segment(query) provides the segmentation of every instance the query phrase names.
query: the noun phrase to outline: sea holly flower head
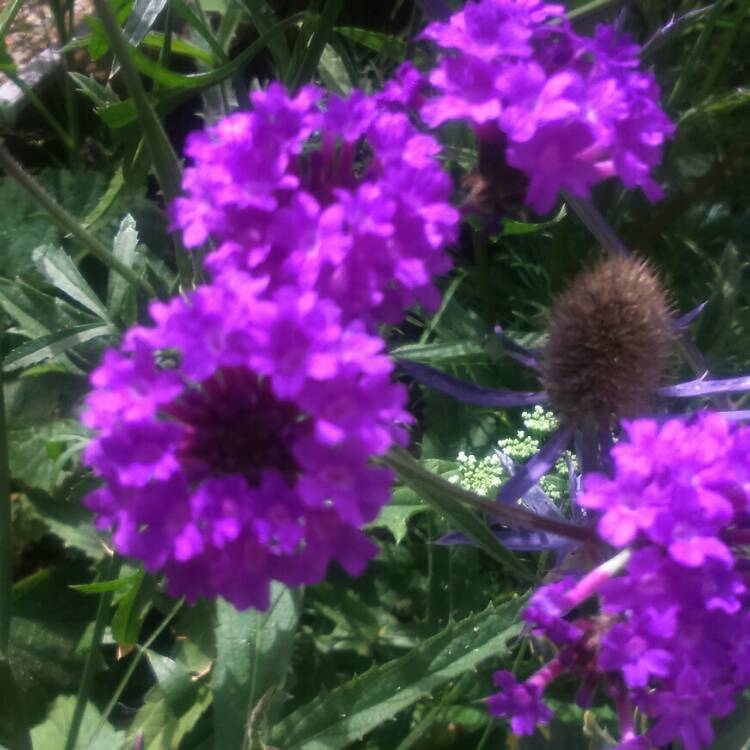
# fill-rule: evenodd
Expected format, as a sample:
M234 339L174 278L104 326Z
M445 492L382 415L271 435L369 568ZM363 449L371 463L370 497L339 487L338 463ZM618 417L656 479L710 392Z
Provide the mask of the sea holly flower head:
M269 293L266 283L240 271L226 272L214 283L166 303L152 303L153 325L131 328L120 351L109 351L94 375L83 421L96 432L85 453L85 461L105 483L87 498L87 506L96 513L98 528L111 528L118 552L142 559L147 569L165 571L169 593L188 598L223 596L239 607L266 608L271 579L294 585L318 583L334 559L353 575L360 574L376 547L360 531L389 499L392 474L368 461L406 438L399 425L408 422L403 387L390 383L391 363L382 351L382 340L370 335L362 322L346 322L336 304L309 291L280 287Z
M428 77L436 95L426 100L420 114L433 128L449 120L464 119L476 127L480 153L483 139L499 145L505 135L507 163L525 173L530 181L525 201L542 214L552 208L561 189L586 199L594 185L616 174L627 188L641 187L649 199L656 200L663 194L651 173L659 163L665 141L674 134L674 126L659 106L659 89L652 74L639 71L639 48L628 35L607 26L597 26L593 39L579 36L563 17L563 7L532 0L472 0L444 22L431 23L422 35L440 48L438 63Z
M434 310L440 301L432 279L451 268L445 249L456 237L459 216L449 202L452 183L437 161L440 149L434 138L415 128L405 110L416 104L422 87L419 72L407 65L385 93L369 96L356 90L345 100L308 85L293 97L277 82L251 96L253 111L233 114L189 138L187 153L193 163L184 171L183 194L172 206L173 225L181 230L186 247L197 247L212 238L217 248L206 257L206 267L216 275L237 268L267 281L269 294L286 285L312 291L335 302L346 320L362 319L371 325L402 320L405 309L417 303Z

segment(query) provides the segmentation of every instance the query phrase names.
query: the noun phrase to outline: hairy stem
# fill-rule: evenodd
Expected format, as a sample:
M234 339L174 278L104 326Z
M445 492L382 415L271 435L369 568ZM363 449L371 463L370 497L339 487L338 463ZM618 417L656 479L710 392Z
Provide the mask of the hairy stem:
M0 145L0 167L22 187L54 220L63 231L69 233L85 246L90 253L130 283L143 289L150 297L155 297L156 293L148 281L140 277L130 268L117 259L105 245L83 227L77 219L70 214L49 195L35 179L19 165L1 142Z

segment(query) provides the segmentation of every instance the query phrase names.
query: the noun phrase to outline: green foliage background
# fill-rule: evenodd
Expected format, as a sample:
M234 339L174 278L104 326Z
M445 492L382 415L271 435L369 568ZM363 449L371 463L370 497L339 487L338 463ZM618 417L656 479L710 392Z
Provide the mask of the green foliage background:
M97 242L161 295L173 292L196 272L168 232L163 206L179 178L177 158L187 132L247 103L248 91L275 78L295 87L313 78L337 93L379 88L405 56L429 65L429 49L413 41L429 2L347 0L114 0L111 6L128 40L113 79L112 35L96 16L87 35L73 36L63 2L52 6L62 16L66 56L57 82L19 115L4 113L4 142L92 239L82 241L38 206L9 174L0 178L0 317L12 518L12 617L8 658L0 660L0 746L35 749L254 750L418 749L519 747L502 726L488 718L479 699L491 693L491 672L504 667L526 676L543 658L521 631L519 616L527 590L545 574L549 560L521 554L509 568L506 553L491 536L484 547L434 545L456 523L414 490L400 485L371 531L382 552L357 581L333 569L325 583L302 592L276 587L269 613L238 612L221 601L188 608L164 595L161 580L113 557L80 501L94 485L78 461L87 436L77 419L90 370L127 325L146 318L147 294L112 271L93 248ZM664 104L679 127L659 173L667 198L657 206L610 183L598 187L592 200L627 244L655 262L680 312L708 302L693 332L713 374L730 375L750 369L750 181L750 6L743 0L632 0L568 2L572 20L583 32L618 17L640 42L662 85ZM444 305L431 319L415 311L404 325L385 332L395 353L483 384L534 389L534 377L505 355L491 333L495 324L526 346L543 342L546 314L555 295L601 251L576 217L564 209L544 222L519 206L511 206L486 238L467 225L454 252L455 270L443 280ZM460 451L483 456L522 427L519 413L462 406L412 385L415 451L430 472L455 475ZM547 735L522 740L521 748L606 748L613 714L601 703L585 714L572 703L572 687L563 685L553 697L559 711ZM460 128L444 128L446 167L458 180L474 163L473 143ZM715 750L739 750L750 737L749 713L743 706L719 731ZM0 39L11 28L21 0L14 1L0 14ZM13 77L21 74L5 54L1 68ZM76 66L79 59L95 61L95 74ZM692 373L675 361L674 377Z

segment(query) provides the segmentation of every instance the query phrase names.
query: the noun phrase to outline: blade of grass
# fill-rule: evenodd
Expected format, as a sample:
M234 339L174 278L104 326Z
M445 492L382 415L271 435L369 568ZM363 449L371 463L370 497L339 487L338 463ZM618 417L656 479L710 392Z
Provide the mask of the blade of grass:
M0 15L0 40L4 39L9 29L21 7L24 1L25 0L14 0L5 7Z
M690 80L694 69L699 60L703 59L703 53L713 33L714 29L724 7L725 3L717 2L706 15L703 27L685 62L680 68L679 76L668 98L666 107L668 111L673 110L678 103Z
M62 53L61 58L62 69L61 73L63 78L62 85L70 138L76 146L80 143L80 128L73 87L69 72L74 66L72 53L68 51ZM66 21L66 10L61 0L51 0L49 4L51 8L60 46L64 47L72 35L72 29L68 28Z
M94 677L98 664L102 640L114 591L110 590L103 593L99 600L91 642L88 652L74 710L65 744L64 750L75 750L77 741ZM108 581L118 576L120 565L120 559L113 555L105 562L105 567L98 580Z
M128 684L133 674L150 647L178 613L184 603L182 597L167 614L162 621L143 644L136 647L135 653L127 669L100 718L99 723L91 735L85 750L89 750L95 746L95 741Z
M224 63L229 60L222 46L211 31L209 26L190 8L184 0L173 0L176 10L184 19L206 42L216 57Z
M278 18L266 0L234 0L244 10L257 30L259 35L263 35L278 24ZM270 40L268 46L277 68L278 76L282 81L286 81L289 70L290 58L290 51L286 39L282 34Z
M324 49L332 32L343 5L343 0L327 0L319 17L296 70L290 72L290 87L294 92L312 79L317 68ZM315 21L311 17L310 24Z

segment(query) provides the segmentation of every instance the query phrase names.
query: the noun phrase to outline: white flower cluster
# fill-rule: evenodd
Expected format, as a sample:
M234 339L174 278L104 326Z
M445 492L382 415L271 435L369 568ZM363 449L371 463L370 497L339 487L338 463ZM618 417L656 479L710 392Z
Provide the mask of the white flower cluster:
M457 457L458 464L456 473L451 476L451 481L470 491L483 495L494 495L498 489L510 476L504 466L499 451L515 462L523 463L538 452L545 437L555 430L558 424L554 415L538 405L531 411L526 411L521 414L524 429L518 430L514 436L500 439L497 444L498 448L489 455L479 459L475 456L461 451ZM540 486L550 498L556 501L561 500L567 491L568 475L567 453L557 461L554 470L540 479Z

